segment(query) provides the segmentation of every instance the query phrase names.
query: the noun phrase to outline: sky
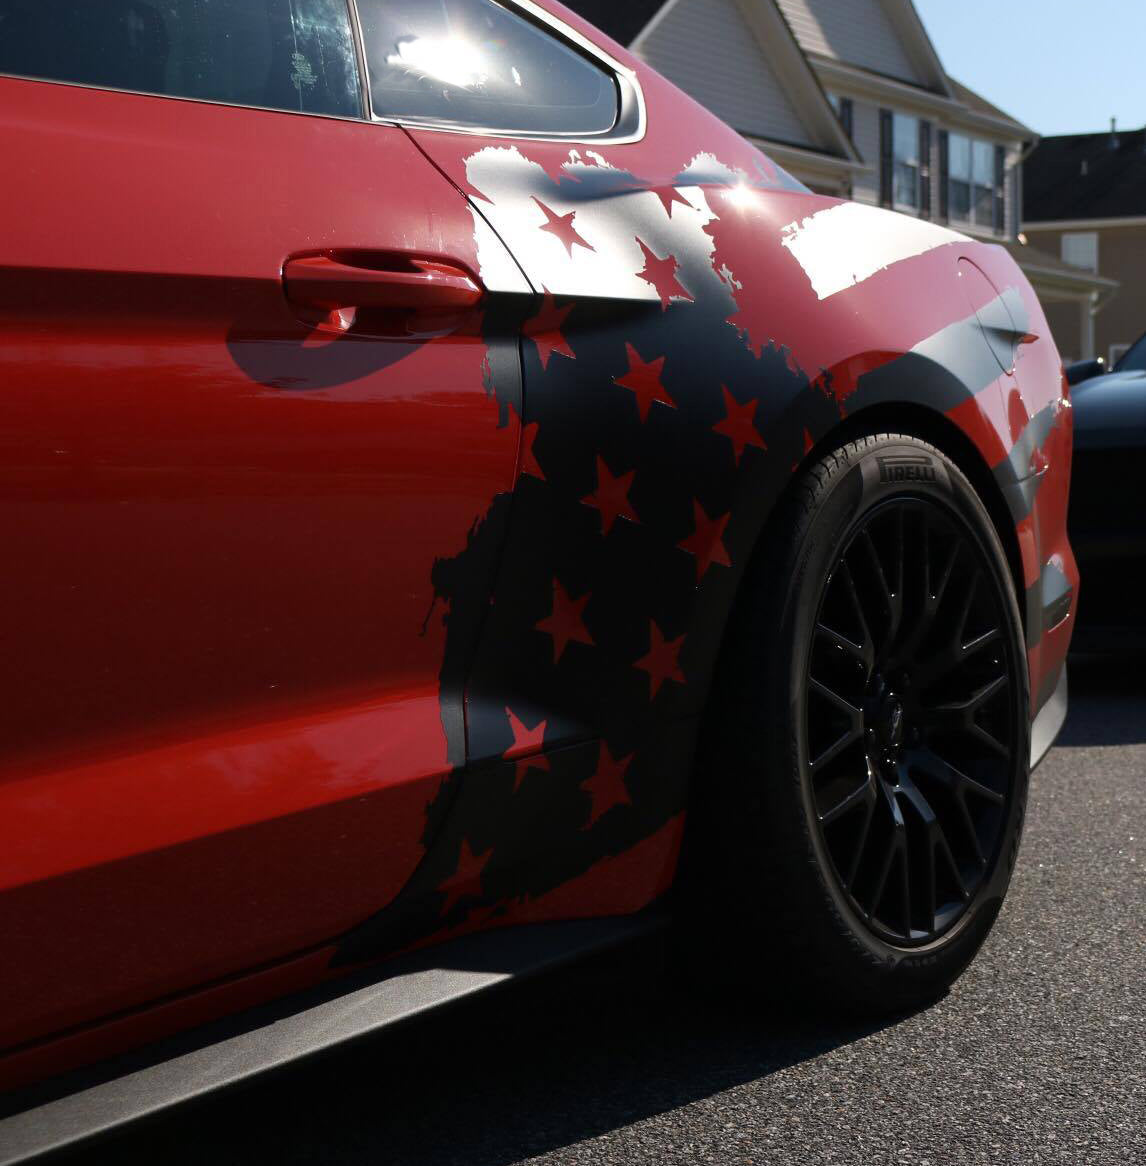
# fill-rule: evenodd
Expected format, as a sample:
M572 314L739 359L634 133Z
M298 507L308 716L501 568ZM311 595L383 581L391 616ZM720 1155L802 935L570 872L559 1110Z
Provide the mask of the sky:
M946 72L1042 135L1094 132L1108 129L1112 115L1123 129L1146 126L1146 0L914 0Z

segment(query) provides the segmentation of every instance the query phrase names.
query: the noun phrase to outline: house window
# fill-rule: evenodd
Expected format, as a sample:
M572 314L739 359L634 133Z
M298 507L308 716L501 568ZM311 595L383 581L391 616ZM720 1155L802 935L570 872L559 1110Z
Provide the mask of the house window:
M991 142L951 133L948 140L948 212L950 219L989 229L996 229L996 202L1002 198L1003 193L996 166L995 147Z
M853 100L835 93L827 93L828 98L843 128L849 139L853 138Z
M972 147L973 208L973 221L978 225L994 227L994 202L996 191L994 168L994 148L992 143L980 140L973 140Z
M897 209L917 211L920 204L920 182L919 123L917 118L895 113L893 118L893 206Z
M1091 272L1098 272L1098 237L1096 232L1082 232L1080 233L1064 233L1061 238L1061 256L1064 262Z

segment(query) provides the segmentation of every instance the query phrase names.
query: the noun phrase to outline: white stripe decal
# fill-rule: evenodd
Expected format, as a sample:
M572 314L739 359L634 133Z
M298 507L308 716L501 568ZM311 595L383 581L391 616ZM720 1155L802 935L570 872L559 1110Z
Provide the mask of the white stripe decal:
M853 202L835 205L784 227L781 241L802 267L818 297L822 300L862 282L878 272L898 262L954 242L970 242L967 236L927 221Z

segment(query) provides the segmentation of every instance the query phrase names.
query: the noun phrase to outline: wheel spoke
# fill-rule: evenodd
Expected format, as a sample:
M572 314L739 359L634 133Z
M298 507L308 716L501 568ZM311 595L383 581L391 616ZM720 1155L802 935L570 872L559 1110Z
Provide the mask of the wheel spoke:
M987 858L983 851L982 845L965 797L956 797L956 802L965 833L969 839L975 854L975 860L981 871L987 867Z
M900 656L914 660L929 641L959 555L959 543L953 543L948 553L932 590L932 581L929 527L924 523L925 540L923 596L911 635L901 645ZM925 659L919 662L917 669L917 682L926 689L961 664L964 658L951 646L936 648L932 645Z
M906 859L906 824L894 793L884 787L882 792L892 820L892 830L874 888L869 916L875 918L886 892L892 869L898 858ZM909 919L904 935L910 934L910 924ZM904 878L908 877L904 868Z
M873 656L870 641L860 644L856 643L846 636L825 624L818 621L815 629L816 635L855 660L869 670L873 661Z
M896 512L896 551L893 595L894 595L900 615L902 615L902 602L904 590L905 557L905 511L899 508Z
M1009 678L1004 674L982 685L966 700L949 702L935 706L924 713L924 720L929 727L946 731L959 730L979 736L989 737L976 722L975 715L990 699L1009 685ZM1005 747L996 741L995 745L1006 753Z
M1010 749L976 722L971 728L970 733L973 738L1001 759L1008 759L1011 754Z
M954 542L950 549L943 570L941 571L938 584L931 596L936 611L941 604L952 576L955 566L960 554L960 543Z
M889 582L880 559L879 554L869 530L865 528L861 533L860 539L864 546L870 567L878 588L886 619L886 644L893 644L898 636L902 615L902 592L895 589Z
M849 747L864 738L862 727L850 728L818 756L809 762L809 767L813 774L817 774Z
M932 687L938 680L953 674L979 652L999 642L1002 634L1000 629L996 627L981 633L965 644L952 640L945 645L930 652L928 658L917 670L918 682L926 688Z
M970 641L961 645L960 654L965 659L987 647L1001 640L1001 630L996 627L982 633Z
M820 821L826 826L832 824L859 807L873 805L876 798L876 793L874 777L869 771L868 776L864 783L851 793L847 795L828 811L820 815Z
M929 777L943 785L960 799L968 792L998 805L1002 805L1005 799L1003 795L967 775L930 748L910 751L905 758L905 763L909 772L917 768Z
M815 692L826 700L848 717L851 727L862 730L862 710L853 705L845 698L814 678L809 678L809 689Z
M928 908L929 929L934 927L938 908L937 891L936 853L940 853L954 876L961 898L966 902L971 895L954 856L943 824L925 795L911 779L909 765L903 764L899 781L902 794L907 797L920 820L926 847L927 870L926 897L925 902ZM974 840L977 848L977 836Z
M838 568L838 574L842 581L851 606L860 627L862 639L863 661L869 676L874 663L874 643L869 624L855 582L853 574L845 561L841 561Z
M977 571L971 578L959 606L953 634L954 642L961 646L964 642L966 626L978 589L982 575Z
M906 766L901 766L898 776L898 782L900 789L911 805L920 820L926 844L925 852L926 864L923 892L927 912L926 916L928 929L933 928L936 914L936 887L935 850L937 843L937 836L941 836L942 832L931 806L920 790L912 783Z
M891 868L898 852L894 835L887 847L871 901L871 906L868 913L869 917L874 917L883 898Z
M904 828L904 841L900 848L900 864L902 875L901 889L902 893L901 909L903 926L902 933L906 938L910 938L912 931L912 912L911 908L912 900L911 867L910 858L906 842L906 828Z
M871 825L878 799L878 791L876 785L876 777L869 762L867 769L867 781L865 785L865 808L863 821L856 842L845 881L846 890L851 891L863 857L866 851Z

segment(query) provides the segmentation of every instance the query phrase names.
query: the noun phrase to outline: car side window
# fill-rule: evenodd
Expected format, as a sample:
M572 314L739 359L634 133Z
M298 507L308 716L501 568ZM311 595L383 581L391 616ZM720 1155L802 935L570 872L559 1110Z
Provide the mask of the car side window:
M618 87L610 72L529 20L494 0L358 0L374 116L505 133L588 135L608 132L618 120Z
M347 0L0 0L0 72L24 77L265 108L354 117L362 116L356 53Z

